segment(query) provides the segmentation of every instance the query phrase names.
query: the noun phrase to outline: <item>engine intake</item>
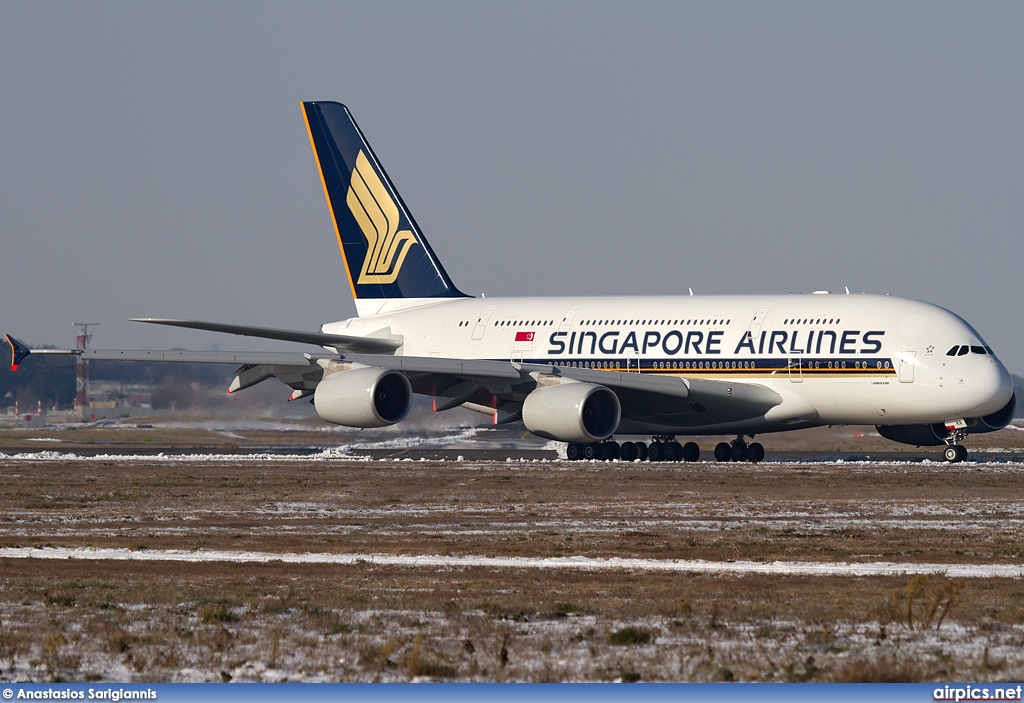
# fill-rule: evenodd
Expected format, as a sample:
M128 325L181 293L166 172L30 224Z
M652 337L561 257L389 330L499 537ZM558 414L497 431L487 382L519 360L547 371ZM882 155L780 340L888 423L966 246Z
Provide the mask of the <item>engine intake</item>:
M538 388L529 394L523 403L522 416L527 429L538 436L566 442L593 442L609 438L618 427L621 417L621 407L616 394L604 386L578 382L568 382L557 385Z
M406 417L411 406L412 392L411 384L405 375L397 371L373 368L358 368L328 376L318 384L314 393L314 405L319 416L327 422L350 427L373 428L391 425L401 421Z
M979 433L997 431L1002 429L1008 425L1013 418L1016 410L1017 400L1013 393L1010 399L1004 408L978 420L978 425L970 430L973 433Z

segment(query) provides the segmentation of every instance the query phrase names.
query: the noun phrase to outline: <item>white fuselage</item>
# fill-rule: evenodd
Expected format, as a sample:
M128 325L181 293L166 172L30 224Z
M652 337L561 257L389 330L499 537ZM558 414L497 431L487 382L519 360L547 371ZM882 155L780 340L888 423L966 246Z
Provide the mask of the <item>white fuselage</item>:
M929 303L887 296L814 294L810 295L550 298L463 298L417 305L413 300L379 305L379 312L322 326L325 333L366 336L388 333L404 339L397 355L502 360L604 369L610 372L657 374L761 384L780 394L784 401L756 422L738 426L673 428L677 433L768 432L827 424L910 425L986 416L1004 407L1013 393L1009 374L973 328L957 315Z

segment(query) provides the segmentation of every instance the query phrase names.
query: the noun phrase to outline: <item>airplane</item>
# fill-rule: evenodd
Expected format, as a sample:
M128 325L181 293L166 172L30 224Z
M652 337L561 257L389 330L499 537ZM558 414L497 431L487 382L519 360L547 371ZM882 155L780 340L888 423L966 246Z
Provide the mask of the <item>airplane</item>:
M892 441L918 446L944 446L943 459L954 463L967 459L967 434L998 431L1011 421L1016 403L1011 375L973 327L956 314L927 302L888 296L815 293L803 295L695 295L646 297L554 297L476 298L464 294L452 282L346 106L336 102L302 102L302 112L358 316L322 325L319 333L180 319L128 318L140 322L287 341L320 347L318 352L228 352L31 349L7 334L14 369L30 354L73 354L89 359L237 364L228 392L234 393L273 377L292 388L290 399L308 397L323 421L363 429L393 425L407 417L414 393L430 397L437 413L460 406L488 415L493 425L520 422L535 436L565 442L567 459L697 461L701 454L698 443L676 439L708 435L734 435L714 448L716 461L763 461L765 452L755 435L829 425L870 424ZM632 436L651 441L617 441Z

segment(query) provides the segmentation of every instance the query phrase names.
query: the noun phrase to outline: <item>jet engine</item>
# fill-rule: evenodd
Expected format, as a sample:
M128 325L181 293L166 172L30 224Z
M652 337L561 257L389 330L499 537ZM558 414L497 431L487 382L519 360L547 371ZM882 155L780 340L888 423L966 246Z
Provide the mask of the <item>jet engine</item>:
M538 388L527 396L522 406L522 418L528 430L539 436L560 441L588 443L606 439L616 431L621 417L620 403L615 393L604 386L579 382L571 382Z
M1014 416L1017 403L1015 394L1012 394L1010 399L1004 408L989 415L979 419L977 425L969 429L970 433L980 433L996 431L1000 430L1007 426Z
M880 435L892 441L918 446L938 446L944 444L948 433L943 422L925 425L883 426L876 427ZM1016 407L1016 398L1013 394L1006 406L998 411L985 417L967 420L968 425L967 430L969 434L983 433L997 431L1004 428L1012 420Z
M409 412L412 396L411 384L405 375L397 371L365 367L328 375L316 386L313 399L317 413L325 421L340 425L363 428L374 428L392 425L404 419Z

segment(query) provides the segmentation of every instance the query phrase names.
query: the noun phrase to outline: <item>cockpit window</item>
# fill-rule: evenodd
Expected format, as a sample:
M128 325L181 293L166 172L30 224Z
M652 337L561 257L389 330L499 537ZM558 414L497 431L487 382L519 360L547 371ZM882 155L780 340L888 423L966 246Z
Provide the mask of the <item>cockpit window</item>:
M968 354L970 350L970 347L966 345L962 345L964 346L961 346L959 352L958 351L958 356L962 356Z
M947 352L946 356L955 356L960 348L959 345L955 345Z
M985 346L984 348L988 354L994 356L994 352L993 351L989 346Z
M985 347L981 346L971 346L971 352L975 354L985 355L987 353Z

